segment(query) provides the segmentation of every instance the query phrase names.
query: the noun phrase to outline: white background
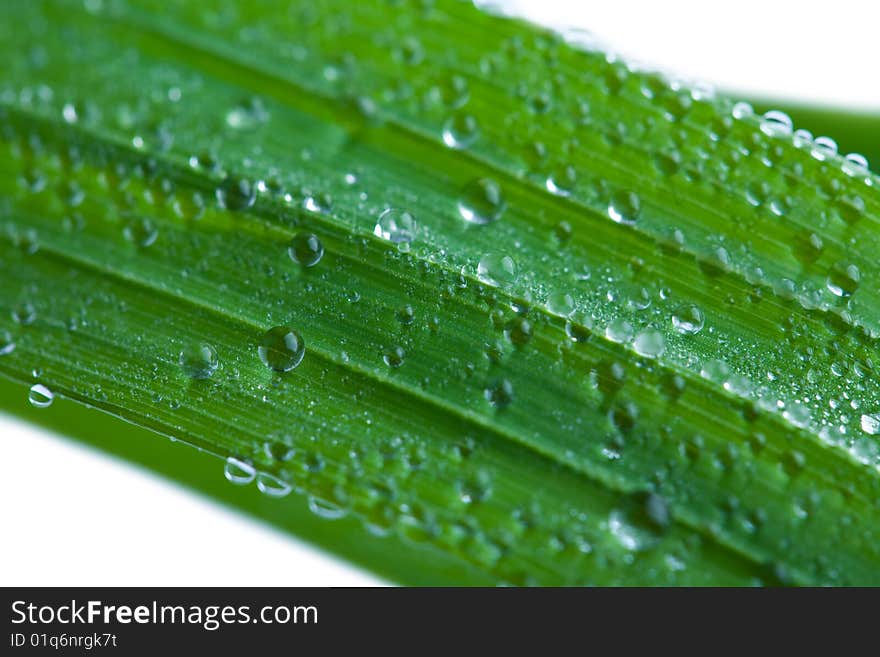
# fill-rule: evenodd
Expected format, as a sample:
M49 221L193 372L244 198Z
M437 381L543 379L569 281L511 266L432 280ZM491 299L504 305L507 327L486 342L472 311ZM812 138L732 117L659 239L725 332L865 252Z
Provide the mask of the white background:
M0 471L0 585L371 585L383 583L371 575L339 561L265 525L178 488L144 470L0 415L3 461ZM586 28L612 49L659 69L687 78L708 81L725 90L818 102L880 111L880 44L878 3L843 0L832 2L695 2L515 0L506 4L519 14L548 25ZM248 562L247 572L229 568L229 564Z

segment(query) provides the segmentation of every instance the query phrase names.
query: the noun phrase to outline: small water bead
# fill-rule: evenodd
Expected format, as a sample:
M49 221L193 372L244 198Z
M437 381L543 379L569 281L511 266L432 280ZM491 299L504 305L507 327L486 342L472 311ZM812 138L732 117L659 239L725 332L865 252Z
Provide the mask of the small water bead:
M287 326L276 326L267 331L260 340L258 351L260 358L266 366L278 372L287 372L295 368L302 362L305 352L305 347L303 339L297 331Z
M569 196L573 191L577 182L577 174L575 169L571 166L564 166L552 173L545 181L545 186L548 191L559 196Z
M547 304L548 309L553 313L562 317L569 317L575 311L576 307L574 300L570 294L561 291L553 293L548 297Z
M869 170L869 165L867 160L863 155L856 153L851 153L846 156L842 165L842 170L848 175L852 177L868 175Z
M507 407L514 400L514 391L512 383L507 379L499 379L489 384L484 391L484 398L493 406L500 409Z
M630 191L618 191L613 194L607 210L610 218L617 223L628 224L633 224L637 220L640 213L640 199L638 195Z
M832 158L837 155L838 149L837 143L833 139L823 136L815 139L812 143L810 153L815 160L823 161Z
M255 97L238 104L227 112L226 117L226 122L229 127L238 130L252 129L267 121L269 116L268 112L259 98Z
M16 346L12 334L6 330L0 330L0 356L8 355L13 352Z
M324 254L324 248L320 239L315 235L311 233L299 233L291 239L288 248L289 257L295 262L307 268L315 266L322 258Z
M860 279L860 273L858 269L855 265L843 262L839 262L831 267L827 276L826 283L827 289L836 296L842 298L846 298L854 294L858 287Z
M400 367L403 363L405 359L405 351L401 346L396 346L386 351L383 355L383 360L387 366L395 369Z
M876 435L880 434L880 415L874 415L862 414L860 420L860 424L862 431L870 435Z
M38 383L31 386L28 395L28 399L32 406L43 409L51 406L54 400L54 393L46 386Z
M256 198L254 187L249 180L230 177L227 177L217 188L215 194L220 207L228 210L237 211L243 210L253 206Z
M319 214L329 214L332 208L332 198L329 194L323 193L325 194L308 194L303 200L303 208L312 213Z
M791 119L786 113L772 109L764 114L760 124L760 128L763 133L772 137L786 137L792 134L793 125Z
M292 486L285 481L273 475L263 472L256 473L256 482L258 490L269 497L278 498L284 497L292 491Z
M36 319L36 310L30 302L23 302L13 308L12 313L12 318L18 323L23 326L32 324Z
M741 120L754 115L754 111L751 105L746 102L738 102L732 106L732 116L736 119Z
M443 127L442 136L444 142L449 148L462 149L469 147L475 141L479 134L479 128L476 120L471 114L456 114L448 119Z
M660 356L664 353L666 347L665 338L662 332L655 329L647 329L639 333L636 337L633 343L634 350L641 356L648 358L656 358Z
M123 234L126 239L138 247L145 248L151 246L158 239L158 229L151 219L144 217L137 217L129 221L123 229Z
M633 339L633 327L629 322L621 318L616 318L609 323L606 327L605 334L607 339L617 343L627 343Z
M480 260L478 266L477 273L478 279L487 284L503 286L509 285L515 282L517 277L517 267L515 262L510 256L502 254L492 253L483 256Z
M458 210L461 217L466 221L473 224L484 225L497 220L501 215L505 207L505 203L500 185L496 182L487 178L482 178L474 181L465 186L461 194L458 204Z
M185 375L191 378L201 380L210 378L217 369L219 362L216 352L212 346L206 343L198 343L189 346L180 352L178 360L179 364Z
M237 485L246 485L252 482L256 475L256 470L252 465L236 458L232 457L227 457L224 467L224 476L230 482Z
M410 212L394 208L389 208L381 213L374 228L374 234L379 237L396 244L407 244L412 242L416 236L417 226L416 222L413 216Z
M341 519L347 515L347 511L345 508L314 496L308 496L308 507L311 512L322 519L333 520Z
M687 304L678 308L674 313L672 317L672 322L675 329L681 333L689 335L695 334L701 331L704 325L704 315L700 308L692 304Z

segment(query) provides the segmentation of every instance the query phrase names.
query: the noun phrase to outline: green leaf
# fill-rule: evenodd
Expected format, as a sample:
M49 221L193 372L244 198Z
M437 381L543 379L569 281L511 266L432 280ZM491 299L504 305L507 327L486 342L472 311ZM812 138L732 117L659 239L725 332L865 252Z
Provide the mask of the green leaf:
M313 539L403 582L541 584L880 584L880 394L876 373L880 326L878 177L816 143L794 141L785 122L627 68L530 25L481 13L466 3L328 2L174 4L140 1L8 3L1 9L0 46L8 64L0 80L0 258L3 264L0 373L39 390L84 403L203 450L192 478L210 461L234 481L255 480L276 520L302 517L302 496L339 531L301 530ZM168 452L144 460L184 476ZM11 409L23 396L2 396ZM365 539L363 551L344 546Z

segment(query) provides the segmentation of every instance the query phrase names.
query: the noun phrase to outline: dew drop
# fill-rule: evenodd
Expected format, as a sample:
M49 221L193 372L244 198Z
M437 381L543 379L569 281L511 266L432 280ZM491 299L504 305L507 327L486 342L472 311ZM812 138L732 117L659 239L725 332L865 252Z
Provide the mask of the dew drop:
M33 305L29 302L23 302L13 308L12 313L12 318L19 324L24 326L32 324L36 319L36 311Z
M299 233L291 239L288 248L289 257L295 262L305 267L313 267L322 259L324 252L323 244L317 236L311 233Z
M191 378L200 380L209 378L213 375L217 368L219 363L216 352L211 345L204 343L198 343L189 346L180 352L178 361L181 368L186 376Z
M317 516L324 519L331 520L341 519L347 515L346 509L338 505L313 496L308 496L308 509Z
M265 495L275 498L279 498L284 497L292 491L292 486L285 481L273 475L262 472L256 473L256 482L258 490Z
M483 255L478 264L477 275L480 280L487 284L504 286L509 285L515 282L517 277L517 266L513 259L508 255L493 253Z
M860 419L860 423L862 431L870 435L876 435L880 434L880 416L874 415L863 414Z
M0 356L8 355L13 352L16 346L12 334L6 330L0 330Z
M765 113L761 119L760 128L763 133L772 137L786 137L792 134L793 127L791 118L785 113L777 110L772 110Z
M860 273L858 269L855 265L843 262L839 262L832 266L827 275L826 284L828 290L837 297L846 298L852 295L858 287L860 278Z
M491 179L483 178L469 183L462 191L458 204L458 212L464 220L472 224L485 225L497 220L501 215L505 207L505 203L500 185Z
M253 186L249 180L230 177L227 177L217 188L215 194L220 207L234 211L238 211L250 208L254 204L256 196Z
M545 186L548 191L559 196L569 196L572 192L577 182L577 174L575 169L570 166L565 166L554 172L546 179Z
M386 351L383 355L383 360L387 366L395 369L400 367L403 363L405 359L405 352L403 348L399 346L396 346Z
M381 213L374 228L374 234L381 238L396 244L407 244L412 242L415 238L417 227L416 222L412 214L407 211L393 208L389 208Z
M484 393L485 399L493 406L500 409L508 406L514 400L514 391L512 383L507 379L499 379L491 383L485 388Z
M563 292L555 292L549 296L547 301L548 309L553 313L562 317L569 317L575 310L575 302L570 294Z
M251 99L241 102L228 111L225 118L228 126L236 130L245 130L254 128L261 124L266 122L268 118L268 113L260 99L255 97Z
M837 143L831 138L822 136L815 139L812 144L810 152L813 158L817 160L822 161L832 158L837 155L838 149Z
M136 246L144 248L151 246L158 239L158 230L155 224L149 218L143 217L138 217L129 221L124 228L123 231L125 238Z
M479 128L476 120L471 114L456 114L448 119L443 127L442 136L444 142L449 148L462 149L469 147L476 139L479 134Z
M672 321L674 328L681 333L686 334L695 334L701 331L704 325L704 316L702 311L696 305L688 304L678 308L673 314Z
M656 358L664 353L666 345L664 334L655 329L648 329L639 333L636 337L633 343L634 350L640 355L647 358Z
M255 478L256 472L253 466L245 462L233 457L227 457L224 467L224 475L227 480L236 485L246 485L252 482Z
M51 406L54 400L54 393L46 386L38 383L31 386L28 396L28 399L32 406L43 409Z
M607 211L610 218L617 223L632 224L637 220L640 212L640 199L636 193L629 191L618 191L612 195Z
M287 372L295 368L302 362L305 352L304 342L299 333L290 327L282 326L276 326L267 331L260 340L258 351L261 360L268 367L278 372Z
M626 343L633 339L633 327L629 322L621 318L616 318L609 323L606 327L605 334L607 339L617 343Z

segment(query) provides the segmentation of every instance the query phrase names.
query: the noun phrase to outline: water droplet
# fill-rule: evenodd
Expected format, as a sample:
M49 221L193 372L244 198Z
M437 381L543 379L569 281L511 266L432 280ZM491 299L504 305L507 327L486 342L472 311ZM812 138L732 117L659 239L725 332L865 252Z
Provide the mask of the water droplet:
M273 475L263 472L259 472L256 476L256 482L258 490L262 493L270 497L279 498L286 496L291 492L292 486L285 481Z
M633 327L629 322L621 318L616 318L609 323L606 327L605 334L607 339L617 343L626 343L633 339Z
M150 246L157 240L158 234L158 229L151 219L144 217L136 217L129 221L123 229L123 233L126 239L139 247L145 248Z
M405 352L403 348L399 346L396 346L386 351L383 356L383 360L388 367L395 368L399 368L403 363L405 359Z
M290 327L282 326L276 326L267 331L260 340L258 350L260 358L266 366L278 372L287 372L297 367L303 359L305 352L304 342L299 333Z
M564 317L569 317L575 310L575 303L570 294L563 292L555 292L548 297L547 304L549 310L555 314Z
M634 223L638 218L640 211L640 199L636 193L629 191L618 191L612 195L608 208L608 214L611 219L617 223L630 224Z
M288 248L288 254L293 261L305 267L311 267L316 265L321 259L324 253L324 248L322 243L318 237L311 233L299 233L291 239Z
M860 419L861 427L862 431L870 435L876 435L880 434L880 415L873 415L863 414Z
M704 316L701 310L695 305L691 304L687 304L678 308L674 313L672 317L672 322L675 329L684 334L695 334L701 331L704 325Z
M736 119L741 120L754 115L754 111L751 105L746 102L738 102L732 106L732 116Z
M54 398L54 393L46 386L38 383L31 386L28 396L29 403L37 408L46 408L52 405Z
M497 220L501 215L505 207L505 203L500 185L491 179L483 178L469 183L463 190L458 203L458 212L464 220L472 224L485 225Z
M198 343L189 346L180 352L178 361L181 368L186 376L195 379L207 379L211 377L217 369L219 361L215 350L211 345L204 343Z
M791 118L785 113L777 110L772 110L765 113L761 121L760 128L763 133L772 137L786 137L792 134L793 127Z
M822 161L832 158L837 155L838 147L836 142L832 139L828 137L823 136L815 139L812 144L810 152L813 158Z
M12 334L6 330L0 330L0 356L7 355L13 352L16 346Z
M343 518L347 515L346 509L338 505L314 496L308 496L308 507L311 512L321 518L329 520L335 520Z
M229 127L238 130L252 129L267 121L269 116L267 111L259 98L255 97L238 104L226 113L226 122Z
M472 115L466 114L458 114L449 118L446 122L443 127L442 137L445 144L450 148L461 149L469 147L476 139L479 133L478 125L476 120Z
M664 335L659 331L655 329L647 329L639 333L636 337L633 343L633 348L639 355L649 358L656 358L664 353L666 345Z
M36 311L33 305L29 302L23 302L13 308L12 313L12 318L19 324L24 326L32 324L36 319Z
M224 475L227 480L236 485L246 485L252 482L255 478L256 472L253 466L245 462L233 457L227 457L224 467Z
M477 275L480 280L486 284L504 286L509 285L515 282L517 277L517 266L513 259L509 256L502 254L490 254L486 254L480 259L477 271Z
M512 383L506 379L498 379L485 388L484 393L485 399L493 406L497 408L505 408L514 400L514 392Z
M381 213L374 228L374 234L381 238L397 244L403 243L407 244L412 242L416 236L417 224L412 214L407 211L393 208L389 208Z
M218 202L221 207L229 210L236 211L243 210L249 208L254 204L256 196L253 186L249 180L230 177L228 177L216 188L216 197Z
M845 298L850 296L855 292L858 287L860 277L860 273L858 269L855 265L843 262L838 262L830 268L826 281L827 289L833 294L838 297Z
M561 196L569 196L572 192L577 182L577 174L575 169L570 166L564 166L550 175L545 182L546 189L552 193Z
M78 120L78 114L75 105L71 103L66 103L62 109L62 116L65 122L69 124L75 124Z

